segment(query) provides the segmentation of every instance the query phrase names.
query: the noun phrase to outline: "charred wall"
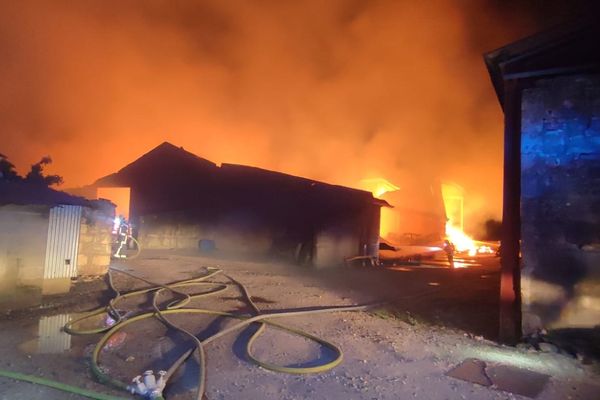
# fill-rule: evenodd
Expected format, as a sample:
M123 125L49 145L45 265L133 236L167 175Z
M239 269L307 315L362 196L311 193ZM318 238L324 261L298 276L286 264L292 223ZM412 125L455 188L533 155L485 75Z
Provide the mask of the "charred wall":
M524 91L522 101L522 152L521 181L523 330L526 334L540 328L589 327L600 322L600 75L582 75L540 80L531 88Z

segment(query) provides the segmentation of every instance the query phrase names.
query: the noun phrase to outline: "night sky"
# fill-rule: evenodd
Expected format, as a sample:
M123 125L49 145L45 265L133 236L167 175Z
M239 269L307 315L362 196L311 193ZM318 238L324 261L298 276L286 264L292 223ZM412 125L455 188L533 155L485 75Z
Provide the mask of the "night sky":
M439 178L461 184L467 191L470 213L479 217L500 216L502 164L502 114L481 57L483 53L583 12L590 2L530 1L349 1L4 1L0 3L0 150L22 171L47 154L55 160L49 171L63 175L66 187L86 184L121 167L166 140L213 161L249 164L354 187L364 178L383 177L401 186L403 180Z

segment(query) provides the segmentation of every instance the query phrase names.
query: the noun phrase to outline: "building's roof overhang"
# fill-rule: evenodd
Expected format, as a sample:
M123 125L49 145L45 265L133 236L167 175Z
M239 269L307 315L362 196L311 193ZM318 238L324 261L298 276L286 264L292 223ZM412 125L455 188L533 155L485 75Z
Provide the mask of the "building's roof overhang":
M484 54L484 59L499 101L504 105L504 82L508 80L536 78L590 72L600 72L600 53L598 49L600 45L600 24L592 17L584 20L580 20L551 29L525 38Z

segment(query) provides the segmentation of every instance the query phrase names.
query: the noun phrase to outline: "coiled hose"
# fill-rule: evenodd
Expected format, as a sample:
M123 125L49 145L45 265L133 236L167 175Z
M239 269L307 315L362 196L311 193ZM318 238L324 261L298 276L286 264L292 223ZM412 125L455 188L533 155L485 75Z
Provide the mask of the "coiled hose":
M279 318L311 314L347 311L358 311L365 310L376 305L359 305L330 307L307 310L271 313L265 314L254 303L247 289L243 284L224 274L242 292L244 299L252 309L252 316L207 309L185 307L191 300L215 294L227 289L231 285L205 281L223 271L215 268L207 268L207 273L198 277L164 285L155 283L121 270L111 269L108 275L109 286L116 293L107 306L94 310L82 317L70 322L64 327L65 331L73 335L104 333L93 351L91 367L94 374L100 382L119 388L127 390L128 384L108 375L100 366L100 355L103 348L113 335L125 327L145 319L156 318L167 326L184 334L193 340L195 346L184 352L167 370L165 377L167 381L192 353L196 352L200 366L196 399L201 400L206 390L206 360L203 346L225 335L252 324L259 324L259 328L252 335L246 345L246 352L249 359L256 364L268 370L294 374L305 374L323 372L332 369L342 361L343 353L336 345L296 328L289 327L273 321ZM304 367L293 367L274 364L259 359L253 352L253 346L255 342L265 330L268 325L303 337L329 349L336 355L334 359L316 366ZM238 323L203 340L198 339L194 334L171 322L167 317L172 314L202 314L239 319ZM152 305L153 311L139 314L125 319L115 306L124 299L149 293L153 294ZM153 286L123 294L113 285L112 272L118 272L142 281ZM115 321L114 325L85 330L77 330L74 326L88 319L102 314L109 314ZM164 291L170 291L178 298L167 305L164 309L159 306L159 298ZM182 292L180 288L211 285L211 290L189 294Z

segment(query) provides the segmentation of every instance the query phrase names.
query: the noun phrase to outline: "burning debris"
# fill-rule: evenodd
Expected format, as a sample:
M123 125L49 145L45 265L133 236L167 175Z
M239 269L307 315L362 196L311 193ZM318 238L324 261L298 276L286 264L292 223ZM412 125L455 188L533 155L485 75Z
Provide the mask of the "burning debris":
M479 255L497 254L497 250L498 244L489 243L480 241L476 241L459 228L453 225L449 219L446 224L446 237L454 246L457 253L465 253L472 257ZM495 245L496 250L492 249Z
M477 241L463 231L464 217L464 190L455 184L439 184L417 180L409 181L408 184L398 185L383 178L361 180L362 187L373 192L374 196L385 199L391 204L392 208L382 210L380 233L380 254L383 264L397 263L420 264L424 262L438 263L440 253L446 254L449 267L477 265L464 259L485 256L496 255L499 245L496 243ZM462 261L454 264L455 253ZM458 226L454 220L460 221Z

